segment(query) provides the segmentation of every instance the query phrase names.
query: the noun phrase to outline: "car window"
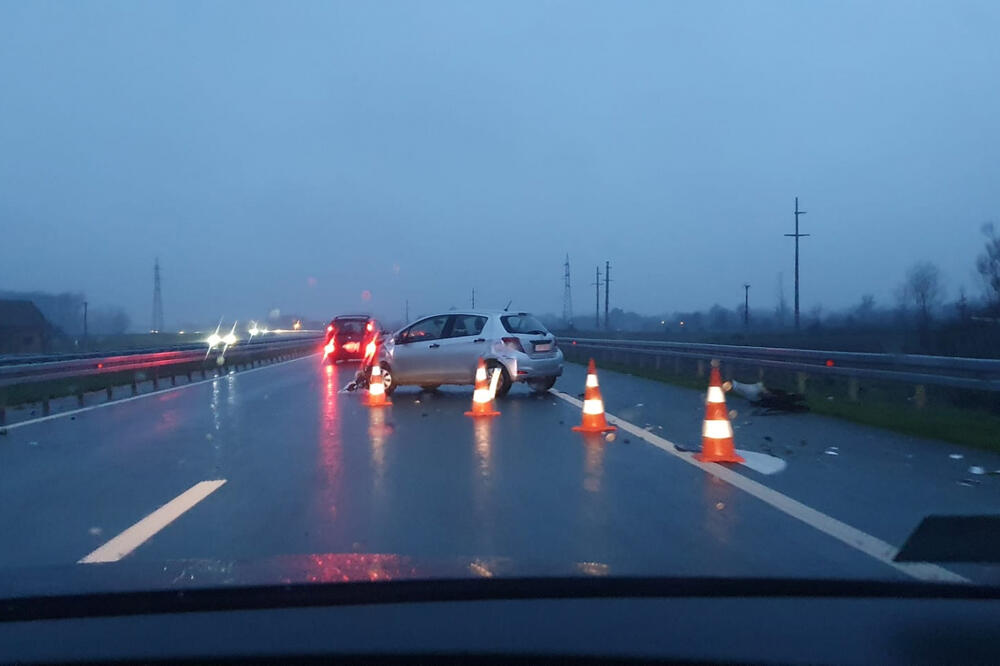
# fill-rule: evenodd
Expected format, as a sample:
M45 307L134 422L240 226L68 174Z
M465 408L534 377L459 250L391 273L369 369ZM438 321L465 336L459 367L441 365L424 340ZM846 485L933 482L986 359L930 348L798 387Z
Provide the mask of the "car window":
M547 333L546 328L534 316L524 314L510 315L500 317L503 326L507 332L517 334L530 334L534 333L541 334Z
M483 331L487 318L483 316L471 315L456 315L450 332L449 337L463 337L477 335Z
M344 334L355 334L363 331L365 322L361 320L335 320L334 325L337 332Z
M402 343L407 343L434 340L441 338L450 315L443 315L429 318L415 324L404 331L400 341Z

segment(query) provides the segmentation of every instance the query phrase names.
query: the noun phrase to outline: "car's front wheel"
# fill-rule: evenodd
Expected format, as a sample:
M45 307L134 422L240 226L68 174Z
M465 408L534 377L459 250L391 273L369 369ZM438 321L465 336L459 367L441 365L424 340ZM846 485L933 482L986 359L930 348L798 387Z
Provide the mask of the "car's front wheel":
M554 385L556 383L557 377L553 376L534 380L530 380L527 382L532 391L540 394L549 391Z
M500 362L494 360L487 362L487 378L492 381L493 371L500 371L500 378L499 378L495 395L497 397L503 397L508 394L512 386L512 381L506 367Z

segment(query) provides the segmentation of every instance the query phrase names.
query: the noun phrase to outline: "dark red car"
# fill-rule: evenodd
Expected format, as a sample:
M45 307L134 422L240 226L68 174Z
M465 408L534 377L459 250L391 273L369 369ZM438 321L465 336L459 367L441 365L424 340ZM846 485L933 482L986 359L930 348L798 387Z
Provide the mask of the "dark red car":
M333 319L326 328L326 335L323 349L325 361L360 360L364 357L367 345L376 339L380 331L380 327L377 321L366 315L342 315Z

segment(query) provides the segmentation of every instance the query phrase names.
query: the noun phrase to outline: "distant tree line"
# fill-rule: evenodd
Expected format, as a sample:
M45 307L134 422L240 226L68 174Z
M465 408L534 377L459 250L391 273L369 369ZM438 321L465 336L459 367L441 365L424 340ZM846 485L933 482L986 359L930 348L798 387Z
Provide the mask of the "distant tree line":
M24 292L0 290L0 299L25 300L32 301L53 328L55 333L70 336L79 336L83 334L84 303L86 298L81 292L65 292L56 294L43 292ZM92 306L88 307L88 330L91 335L113 335L127 332L131 323L129 317L123 308L112 306Z
M873 294L863 294L855 305L828 311L818 304L800 312L800 336L833 338L848 332L867 332L876 337L880 331L907 332L913 334L904 342L897 342L899 350L947 353L997 354L1000 350L1000 238L994 225L988 224L981 228L985 238L984 248L975 260L975 272L983 283L979 297L970 297L962 287L953 298L948 298L944 280L938 267L930 261L919 261L910 266L901 277L890 302L878 303ZM662 312L654 315L646 315L615 308L610 310L607 328L602 315L600 325L596 327L593 317L581 316L571 324L554 315L542 316L543 321L554 330L613 333L639 333L647 337L735 340L738 335L748 339L762 334L791 335L794 322L779 275L774 308L750 308L747 326L743 301L731 307L716 303L707 309ZM960 340L972 330L979 336L980 342Z

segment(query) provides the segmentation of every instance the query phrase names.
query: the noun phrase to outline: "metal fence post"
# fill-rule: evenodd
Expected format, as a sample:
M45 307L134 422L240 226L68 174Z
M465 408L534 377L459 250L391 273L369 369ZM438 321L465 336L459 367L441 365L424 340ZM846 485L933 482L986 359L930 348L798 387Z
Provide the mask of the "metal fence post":
M807 374L804 372L796 372L797 386L797 392L803 394L804 394L806 390L807 378Z
M853 402L858 402L859 384L857 378L851 376L848 381L848 399Z
M697 362L697 375L699 378L704 376L705 370L705 364L704 360L700 359Z
M926 405L927 401L926 390L925 386L921 384L916 386L915 390L914 399L915 406L919 409L923 409Z

